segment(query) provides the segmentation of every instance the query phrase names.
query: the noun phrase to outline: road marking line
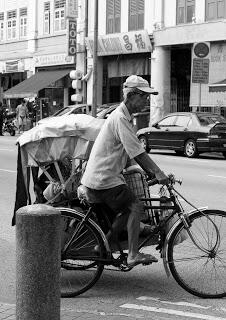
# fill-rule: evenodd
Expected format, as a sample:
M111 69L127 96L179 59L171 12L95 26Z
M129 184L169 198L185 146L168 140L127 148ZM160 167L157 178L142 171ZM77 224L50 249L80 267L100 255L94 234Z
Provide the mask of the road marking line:
M189 160L193 162L197 162L197 160L200 164L200 162L204 162L205 163L210 161L210 159L199 159L187 158L183 158L179 157L179 159L177 156L173 156L174 158L173 160L183 161L189 161ZM168 156L164 157L170 159L171 159L172 161L172 157ZM213 160L215 160L214 158Z
M224 318L213 316L202 314L195 313L189 312L180 311L178 310L161 308L151 307L143 305L129 304L125 304L120 306L122 308L133 309L147 311L159 313L161 313L173 315L186 317L191 318L206 320L226 320L226 318Z
M212 175L208 175L209 177L220 178L226 179L226 176L222 176Z
M0 169L0 171L14 173L18 172L17 171L4 169Z
M13 149L0 149L0 151L6 151L15 152L15 150Z
M203 306L187 302L173 302L169 301L161 300L158 298L151 297L145 296L140 296L142 297L138 297L137 300L141 300L143 301L150 300L159 302L165 304L169 304L181 306L191 307L203 309L208 309L212 307L210 306Z

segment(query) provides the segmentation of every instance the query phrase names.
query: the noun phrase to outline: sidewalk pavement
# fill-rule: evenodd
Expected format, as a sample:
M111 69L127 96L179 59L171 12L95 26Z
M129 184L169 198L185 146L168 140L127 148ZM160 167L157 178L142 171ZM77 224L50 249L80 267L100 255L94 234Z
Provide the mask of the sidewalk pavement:
M111 312L107 313L95 310L91 311L88 311L83 309L61 308L61 315L60 319L63 320L100 320L127 320L132 318L136 318L137 320L137 317L135 317L131 314L120 313L120 309L118 312L112 313ZM0 320L16 320L16 305L14 304L0 303ZM50 319L46 319L44 320L48 320Z

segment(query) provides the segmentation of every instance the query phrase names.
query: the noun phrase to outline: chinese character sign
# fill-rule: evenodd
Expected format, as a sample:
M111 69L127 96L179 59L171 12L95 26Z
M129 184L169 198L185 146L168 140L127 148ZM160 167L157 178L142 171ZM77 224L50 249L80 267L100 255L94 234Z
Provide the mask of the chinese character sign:
M152 47L148 33L144 30L135 31L131 32L116 34L110 34L98 37L98 56L121 54L137 53L146 52L152 52ZM89 50L93 52L93 38L86 38L86 43Z
M71 56L76 54L76 48L77 30L77 25L76 21L72 20L68 20L68 56Z

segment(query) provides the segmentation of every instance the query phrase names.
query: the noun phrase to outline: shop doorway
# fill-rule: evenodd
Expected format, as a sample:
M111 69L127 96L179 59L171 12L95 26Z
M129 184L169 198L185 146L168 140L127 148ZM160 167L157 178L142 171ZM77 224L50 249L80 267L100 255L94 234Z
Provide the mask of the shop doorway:
M171 51L171 99L170 112L186 112L190 111L189 105L190 91L191 66L191 47L186 48L173 48Z

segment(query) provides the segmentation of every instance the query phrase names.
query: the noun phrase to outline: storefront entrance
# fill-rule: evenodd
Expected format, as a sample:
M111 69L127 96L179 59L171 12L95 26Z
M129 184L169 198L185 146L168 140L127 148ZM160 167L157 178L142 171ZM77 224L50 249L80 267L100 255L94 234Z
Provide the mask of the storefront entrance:
M103 58L103 96L102 98L103 104L112 103L117 103L123 100L123 93L122 95L123 84L128 76L135 74L141 76L145 79L150 83L150 53L142 53L138 54L132 54L112 56L107 56Z
M190 111L189 105L190 89L191 67L191 48L177 49L172 48L171 53L171 99L170 112L186 112Z

